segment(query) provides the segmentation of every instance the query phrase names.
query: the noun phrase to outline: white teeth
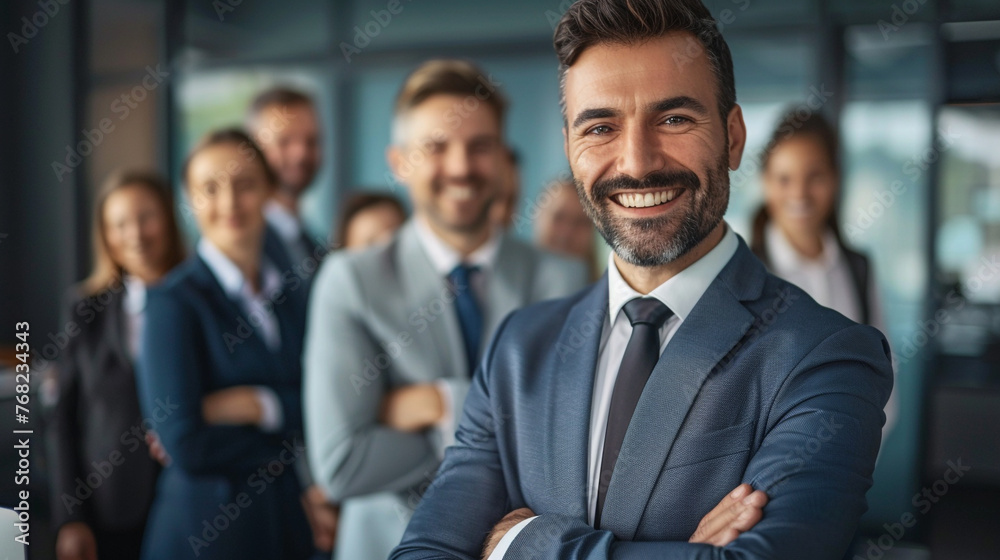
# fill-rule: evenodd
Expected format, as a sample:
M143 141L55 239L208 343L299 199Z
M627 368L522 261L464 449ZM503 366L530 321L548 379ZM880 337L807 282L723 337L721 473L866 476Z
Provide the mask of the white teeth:
M651 207L669 202L676 198L680 193L680 189L672 189L672 190L641 194L631 193L622 193L617 196L618 203L629 208L638 208Z
M473 189L466 187L448 187L445 192L451 197L458 200L468 200L473 198Z

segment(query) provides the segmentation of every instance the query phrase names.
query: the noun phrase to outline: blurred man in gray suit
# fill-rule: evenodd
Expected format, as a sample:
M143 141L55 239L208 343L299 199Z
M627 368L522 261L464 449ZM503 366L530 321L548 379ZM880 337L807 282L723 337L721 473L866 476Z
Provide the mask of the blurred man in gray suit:
M547 254L493 228L489 219L490 206L498 193L506 150L503 138L504 99L494 79L467 62L431 61L418 68L405 82L397 98L392 143L386 154L395 177L408 188L415 214L390 243L361 253L336 253L324 263L313 286L306 340L304 397L307 446L314 477L331 501L342 505L335 557L356 560L385 559L400 539L423 490L430 484L451 437L481 350L505 315L531 302L568 295L584 287L588 278L584 264Z

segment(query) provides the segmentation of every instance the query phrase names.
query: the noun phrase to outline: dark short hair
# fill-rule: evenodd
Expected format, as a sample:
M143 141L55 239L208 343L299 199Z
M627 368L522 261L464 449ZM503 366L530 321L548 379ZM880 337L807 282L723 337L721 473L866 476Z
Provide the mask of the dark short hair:
M391 194L378 192L356 192L348 197L343 206L337 228L334 247L343 249L347 240L347 234L350 223L358 214L370 208L383 205L388 206L400 214L402 221L406 220L407 212L398 198Z
M299 105L314 106L314 100L307 94L298 90L284 86L278 86L260 92L253 100L250 105L247 115L248 121L255 119L267 108L272 106L287 107Z
M711 14L700 0L578 0L570 6L556 26L553 41L560 65L560 95L565 119L565 74L587 47L602 44L614 44L631 45L662 37L672 32L683 31L693 34L704 48L717 82L718 109L725 119L736 103L735 81L731 53Z
M506 98L501 90L490 82L486 73L470 62L462 60L441 60L427 61L414 70L406 79L397 96L394 113L397 117L411 110L433 96L440 95L453 95L465 97L473 96L493 109L502 130L507 104Z
M235 146L243 153L249 152L248 159L252 161L257 161L261 166L270 185L274 186L278 185L277 175L267 162L261 149L246 132L239 128L226 128L208 132L195 146L189 153L182 166L182 181L187 184L190 165L195 156L206 149L220 145L228 145Z

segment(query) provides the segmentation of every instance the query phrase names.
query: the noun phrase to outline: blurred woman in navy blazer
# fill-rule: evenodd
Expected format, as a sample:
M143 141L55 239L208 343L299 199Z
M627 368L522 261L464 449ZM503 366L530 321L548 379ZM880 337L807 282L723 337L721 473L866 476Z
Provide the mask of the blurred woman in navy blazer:
M146 519L152 502L159 467L148 455L143 438L144 427L136 391L134 365L140 352L139 341L145 322L146 286L155 284L183 259L183 245L174 215L172 197L166 184L156 174L135 170L113 173L97 196L93 221L94 271L72 295L67 321L72 320L81 329L69 342L57 366L59 398L51 417L53 521L57 529L56 550L58 560L92 559L133 559L138 557Z
M143 547L144 559L306 558L312 553L312 540L299 497L301 489L294 464L302 459L300 377L300 363L306 308L306 287L278 251L266 256L263 208L277 184L259 149L243 131L228 129L208 134L190 154L183 171L189 203L201 234L195 255L175 270L158 288L149 292L139 383L141 403L170 459L161 476Z

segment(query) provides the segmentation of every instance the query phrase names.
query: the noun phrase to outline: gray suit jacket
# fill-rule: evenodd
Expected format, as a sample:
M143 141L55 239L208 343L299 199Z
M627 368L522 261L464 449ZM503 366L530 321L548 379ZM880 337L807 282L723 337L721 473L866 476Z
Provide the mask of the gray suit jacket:
M450 387L454 400L452 411L457 417L471 382L452 293L445 279L435 271L410 221L388 245L357 253L342 252L329 256L315 279L310 304L304 360L304 415L308 452L313 476L331 500L342 504L336 554L337 558L384 560L400 539L421 494L433 478L443 453L441 435L434 430L415 434L392 430L378 423L379 406L386 392L400 386L444 380ZM504 235L486 286L484 346L506 314L527 304L572 294L587 285L587 273L584 264L546 254L512 237Z

